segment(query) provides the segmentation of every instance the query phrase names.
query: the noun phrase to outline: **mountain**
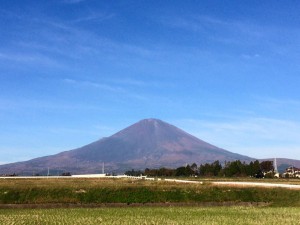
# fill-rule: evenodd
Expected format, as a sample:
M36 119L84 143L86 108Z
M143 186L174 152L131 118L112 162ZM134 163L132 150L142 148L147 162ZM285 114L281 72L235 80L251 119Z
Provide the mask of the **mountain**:
M174 126L157 119L145 119L126 128L109 137L101 139L97 141L79 148L54 155L37 158L27 161L8 164L0 166L0 174L11 173L15 173L23 175L37 173L42 174L46 174L49 167L51 174L57 174L63 172L71 172L72 174L95 173L100 173L102 169L102 163L105 163L106 172L122 172L129 169L139 169L165 167L170 167L174 168L187 164L195 163L199 164L219 160L220 162L237 160L246 161L255 160L247 156L230 152L212 145L197 138Z

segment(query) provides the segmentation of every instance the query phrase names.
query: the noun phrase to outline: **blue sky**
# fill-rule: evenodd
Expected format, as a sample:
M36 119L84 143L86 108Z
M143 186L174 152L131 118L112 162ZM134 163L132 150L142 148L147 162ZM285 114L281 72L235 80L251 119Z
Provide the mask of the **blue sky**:
M10 1L0 0L0 163L14 162L52 154L78 147L112 134L144 118L158 118L175 125L208 142L222 148L257 158L280 157L300 159L300 5L299 1L143 1L66 0L38 1L23 0Z

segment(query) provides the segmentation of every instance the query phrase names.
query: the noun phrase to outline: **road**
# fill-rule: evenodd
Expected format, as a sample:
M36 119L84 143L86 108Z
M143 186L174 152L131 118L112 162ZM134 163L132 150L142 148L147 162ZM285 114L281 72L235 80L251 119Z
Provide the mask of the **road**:
M225 186L229 186L246 187L261 187L276 188L280 188L295 189L299 189L300 191L300 185L290 184L271 183L261 182L227 182L223 181L221 182L210 182L214 185Z

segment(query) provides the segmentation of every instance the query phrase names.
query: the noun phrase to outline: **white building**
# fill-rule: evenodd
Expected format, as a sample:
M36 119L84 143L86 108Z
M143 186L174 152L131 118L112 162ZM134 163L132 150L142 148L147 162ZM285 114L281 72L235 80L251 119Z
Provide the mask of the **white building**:
M292 166L286 169L286 171L281 175L284 177L299 178L300 178L300 169Z

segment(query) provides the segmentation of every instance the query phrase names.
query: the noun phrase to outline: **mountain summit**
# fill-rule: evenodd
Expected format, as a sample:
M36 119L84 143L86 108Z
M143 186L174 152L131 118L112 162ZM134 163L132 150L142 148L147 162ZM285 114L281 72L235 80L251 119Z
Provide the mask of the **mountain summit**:
M0 166L0 174L5 173L32 174L33 172L40 173L44 173L48 167L54 171L67 171L73 173L100 173L104 161L107 171L123 171L129 169L141 169L159 167L178 167L186 164L212 162L218 159L220 162L236 160L248 161L254 159L249 157L227 151L212 145L197 138L174 126L157 119L144 119L126 128L107 138L104 138L80 148L60 153L55 155L38 158L23 162L9 164Z

